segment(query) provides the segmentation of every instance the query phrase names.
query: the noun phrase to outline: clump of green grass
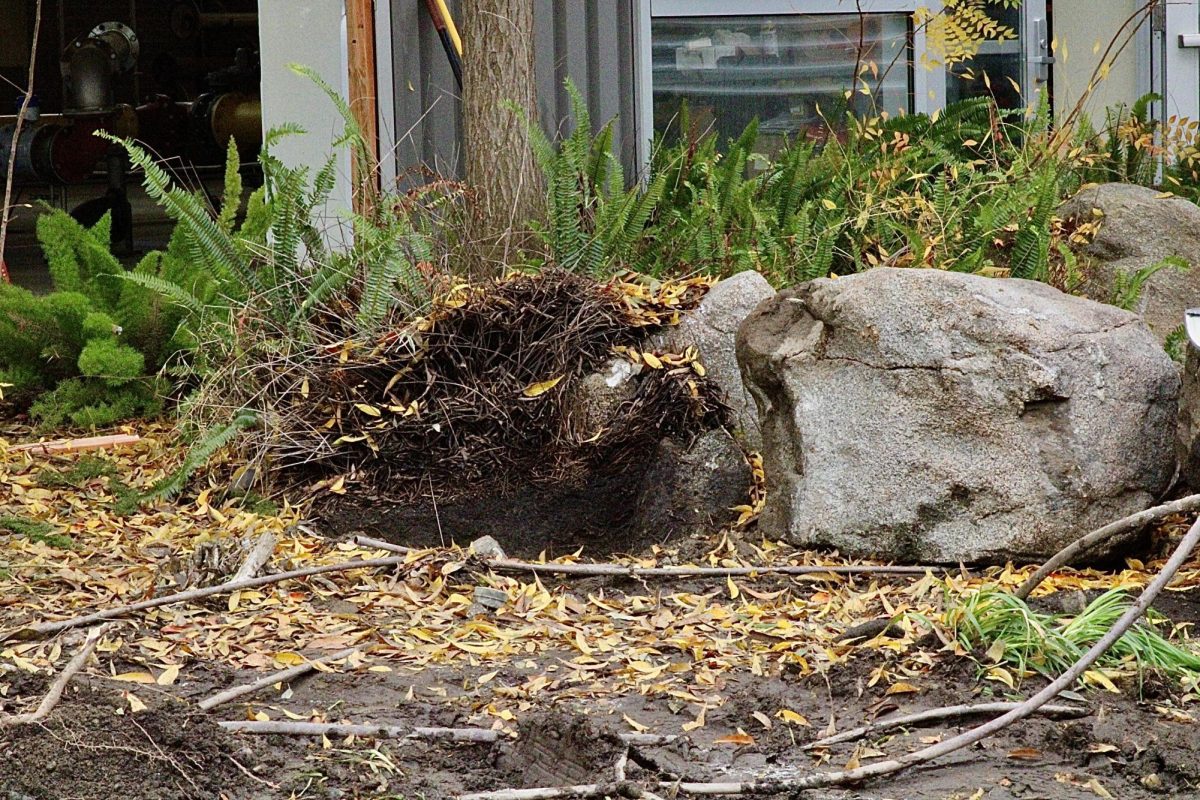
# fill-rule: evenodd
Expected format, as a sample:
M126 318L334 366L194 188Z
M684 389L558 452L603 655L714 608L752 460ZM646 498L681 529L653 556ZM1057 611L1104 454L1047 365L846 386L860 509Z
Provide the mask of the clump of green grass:
M30 519L13 515L0 517L0 529L4 529L14 534L22 536L34 542L40 542L59 549L74 549L74 542L69 535L56 533L54 526L44 521Z
M41 470L36 477L36 481L39 486L50 489L81 488L92 480L103 477L114 478L118 471L113 463L105 459L93 456L83 456L68 469L64 470L59 470L48 468Z
M1030 671L1053 677L1065 671L1107 633L1133 602L1121 589L1111 590L1096 598L1078 616L1042 614L1032 610L1024 600L999 589L984 589L966 596L947 610L944 618L960 645L971 651L988 653L988 658L1014 666L1022 675ZM1097 667L1136 667L1137 671L1154 670L1173 678L1196 680L1200 675L1200 653L1169 640L1159 629L1168 619L1150 610L1142 621L1132 627L1099 660Z

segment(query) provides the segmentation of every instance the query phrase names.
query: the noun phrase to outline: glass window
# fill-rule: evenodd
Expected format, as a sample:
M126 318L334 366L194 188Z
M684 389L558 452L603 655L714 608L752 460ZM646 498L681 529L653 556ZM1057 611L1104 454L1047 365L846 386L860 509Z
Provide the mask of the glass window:
M848 105L857 113L906 113L912 109L910 16L902 13L691 17L656 17L651 20L653 117L655 131L677 137L679 114L686 102L693 132L715 131L722 141L738 135L756 117L760 122L760 133L768 150L772 139L793 139L813 129L825 129L820 115L833 122ZM844 94L853 85L856 66L862 79L849 99Z

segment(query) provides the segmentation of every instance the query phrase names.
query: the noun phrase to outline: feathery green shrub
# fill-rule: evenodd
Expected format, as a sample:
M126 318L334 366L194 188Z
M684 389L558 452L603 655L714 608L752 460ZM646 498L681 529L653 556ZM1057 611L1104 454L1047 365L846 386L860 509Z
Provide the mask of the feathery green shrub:
M129 273L109 251L109 217L88 229L61 210L48 209L37 221L37 233L47 260L54 291L41 296L10 284L0 284L0 383L12 384L8 397L29 408L32 417L47 428L67 424L91 429L134 417L156 415L161 409L165 385L154 376L178 346L173 334L179 317L154 295L122 280L128 274L157 275L178 261L166 254L150 253Z

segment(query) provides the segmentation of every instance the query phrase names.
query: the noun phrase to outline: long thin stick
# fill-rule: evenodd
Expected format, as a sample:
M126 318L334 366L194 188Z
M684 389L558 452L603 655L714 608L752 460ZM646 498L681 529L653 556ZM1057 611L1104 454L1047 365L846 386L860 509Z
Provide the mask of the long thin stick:
M970 705L964 704L930 709L877 721L823 738L805 745L803 749L810 750L856 740L872 734L901 727L912 726L966 716L988 715L1004 713L1020 706L1019 702L993 702ZM1037 710L1038 714L1046 716L1075 717L1087 716L1092 711L1086 707L1074 706L1046 705Z
M647 568L612 564L568 564L527 562L511 559L489 559L485 561L489 568L499 571L523 571L538 574L552 574L594 577L603 576L637 578L666 577L707 577L712 578L771 574L794 575L833 574L847 575L870 574L921 575L939 568L922 566L884 566L868 565L725 567L684 567L680 566ZM398 553L411 553L411 549L368 537L356 535L355 544Z
M501 734L495 730L471 728L437 728L341 723L320 723L282 720L276 721L258 721L238 720L217 722L219 726L229 732L262 735L323 736L357 736L367 738L418 739L486 743L498 741Z
M198 707L206 711L236 699L256 692L268 686L292 680L315 669L320 665L344 659L359 651L359 647L352 647L323 657L309 660L304 663L263 677L251 683L235 686L210 696L199 702Z
M101 625L91 630L79 650L65 667L51 686L36 710L29 713L0 717L0 727L39 722L47 716L59 702L68 683L83 667L99 640L107 629L108 625Z
M1145 612L1186 561L1200 540L1199 519L1181 541L1160 573L1143 591L1136 601L1116 622L1109 631L1070 668L1038 693L1004 714L954 737L899 757L852 769L812 774L801 778L761 779L738 782L696 782L662 783L661 788L696 795L727 795L789 793L801 790L847 784L894 773L919 764L928 762L978 742L1035 713L1062 691L1075 683ZM596 797L612 789L608 786L591 785L553 788L509 790L461 795L458 800L549 800L553 798Z
M33 94L37 55L43 7L43 0L36 0L35 15L26 90L14 126L10 151L7 163L3 203L0 207L0 280L7 283L11 281L4 257L9 222L14 178L21 131Z
M367 738L419 739L485 743L497 741L502 737L499 731L489 729L471 728L412 727L386 724L322 723L281 720L259 721L236 720L217 722L220 727L230 732L255 735L332 736L345 736L352 735ZM626 746L653 746L667 744L682 737L674 735L664 735L629 733L622 733L617 736Z
M1108 524L1076 540L1049 559L1029 578L1025 581L1015 594L1019 599L1025 599L1053 572L1069 562L1081 553L1115 536L1127 531L1139 528L1154 521L1173 514L1190 512L1200 509L1200 494L1196 494L1144 510Z
M353 561L312 567L238 581L231 581L215 586L195 589L64 620L37 624L8 633L11 637L14 633L44 635L105 620L123 617L136 612L165 605L191 601L226 593L269 585L291 579L356 569L365 569L405 565L407 558L397 557Z

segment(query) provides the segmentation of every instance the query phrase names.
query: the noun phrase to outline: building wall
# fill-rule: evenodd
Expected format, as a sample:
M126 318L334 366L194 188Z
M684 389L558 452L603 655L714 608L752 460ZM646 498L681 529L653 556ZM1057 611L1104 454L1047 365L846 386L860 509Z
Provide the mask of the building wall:
M1053 87L1056 110L1060 116L1070 112L1085 94L1091 77L1114 34L1143 3L1137 0L1055 0L1053 12L1054 37L1057 41L1056 61L1053 72ZM1139 54L1140 39L1135 39L1114 62L1106 79L1099 81L1083 107L1098 127L1103 122L1105 108L1118 103L1132 104L1144 91L1140 89Z
M617 116L616 137L626 164L635 164L633 53L634 0L533 0L535 13L535 69L540 123L549 135L569 129L570 103L563 83L569 76L586 99L595 129ZM461 123L460 94L442 47L423 2L396 2L391 2L392 62L394 117L384 122L396 144L396 167L401 187L422 181L423 167L447 178L461 175L459 130ZM457 22L461 20L461 5L455 0L448 3Z
M288 123L301 123L307 132L302 135L284 137L274 148L275 154L288 165L309 165L315 172L329 156L331 144L343 129L343 122L332 104L322 91L307 79L292 72L287 65L297 63L313 68L326 82L347 96L347 47L343 3L326 0L260 0L259 26L262 73L262 108L264 131ZM338 181L326 210L327 221L334 222L339 211L349 208L351 195L349 157L344 148L339 154Z

